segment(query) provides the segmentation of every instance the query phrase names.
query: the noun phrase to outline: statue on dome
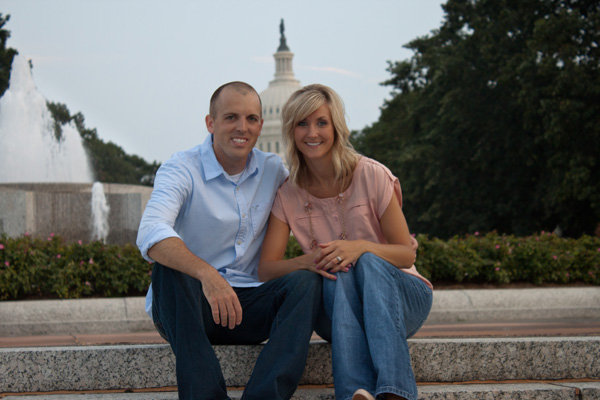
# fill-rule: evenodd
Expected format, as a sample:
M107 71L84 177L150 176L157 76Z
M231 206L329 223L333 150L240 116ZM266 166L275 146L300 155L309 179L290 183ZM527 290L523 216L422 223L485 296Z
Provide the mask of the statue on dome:
M277 51L289 51L289 49L286 43L286 40L284 32L285 28L284 26L284 22L283 17L280 22L279 28L281 37L280 38L280 43L279 47Z

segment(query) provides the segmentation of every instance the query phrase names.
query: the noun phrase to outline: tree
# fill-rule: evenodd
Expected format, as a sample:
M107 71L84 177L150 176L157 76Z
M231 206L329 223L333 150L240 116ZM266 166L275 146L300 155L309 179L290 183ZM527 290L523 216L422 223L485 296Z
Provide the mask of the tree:
M12 62L14 56L18 53L15 49L6 47L7 40L10 38L10 32L3 27L10 20L10 15L3 16L0 12L0 97L2 96L8 87Z
M538 0L450 0L444 5L445 17L441 27L430 35L415 39L406 46L415 53L411 59L389 64L390 79L383 84L393 87L392 99L385 102L378 121L353 138L358 150L385 163L401 179L405 200L405 212L412 229L444 237L476 231L496 230L507 233L524 234L560 227L566 234L574 236L593 232L600 219L600 164L598 160L600 145L600 65L599 48L600 4L592 1Z

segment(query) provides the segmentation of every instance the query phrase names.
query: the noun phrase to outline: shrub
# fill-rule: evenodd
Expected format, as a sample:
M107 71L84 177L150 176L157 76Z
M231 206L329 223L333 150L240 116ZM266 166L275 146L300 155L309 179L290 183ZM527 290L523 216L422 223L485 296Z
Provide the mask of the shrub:
M581 283L600 285L600 238L587 236L576 239L567 239L548 233L525 237L502 235L493 232L485 235L474 234L443 240L418 234L419 247L416 265L422 274L436 284L472 283L497 285L510 283L555 284ZM108 245L101 242L81 243L67 243L58 236L52 235L45 240L30 237L12 238L0 235L0 300L12 300L37 298L113 297L143 295L149 286L152 266L142 258L135 245ZM303 253L295 239L291 236L286 251L286 257L291 258Z
M52 235L45 240L27 236L20 238L9 238L0 235L0 300L32 298L76 298L90 296L109 297L144 294L150 282L151 265L141 257L138 249L132 245L108 245L98 241L85 244L81 242L67 243L58 236Z

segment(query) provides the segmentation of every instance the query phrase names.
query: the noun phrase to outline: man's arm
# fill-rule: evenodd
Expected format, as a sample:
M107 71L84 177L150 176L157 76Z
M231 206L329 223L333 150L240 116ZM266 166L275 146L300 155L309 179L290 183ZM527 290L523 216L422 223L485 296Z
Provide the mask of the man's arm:
M164 265L186 274L198 280L202 283L203 292L209 303L215 323L231 329L240 324L242 320L242 308L236 293L226 280L222 277L216 269L206 262L192 253L181 239L176 237L169 237L153 245L148 251L148 255L154 260Z

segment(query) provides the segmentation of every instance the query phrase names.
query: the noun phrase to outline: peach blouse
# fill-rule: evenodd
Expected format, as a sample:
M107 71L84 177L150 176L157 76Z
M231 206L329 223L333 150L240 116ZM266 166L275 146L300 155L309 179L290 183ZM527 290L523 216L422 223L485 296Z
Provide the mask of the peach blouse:
M281 186L277 193L272 210L273 215L288 225L304 252L309 254L312 240L311 227L317 243L325 243L339 238L344 226L347 240L366 240L378 243L387 243L381 228L380 219L387 208L394 192L402 206L402 196L399 182L389 169L382 164L372 159L365 157L361 157L355 169L351 184L343 194L343 203L338 203L338 196L327 198L318 198L287 181ZM432 289L432 284L418 272L415 266L408 268L401 268L400 270L413 275L425 282ZM305 206L308 202L312 208L310 218Z

